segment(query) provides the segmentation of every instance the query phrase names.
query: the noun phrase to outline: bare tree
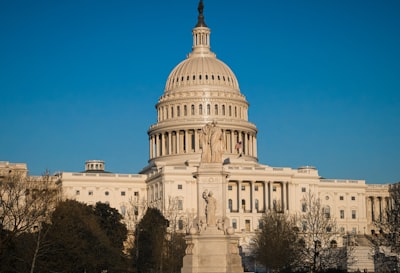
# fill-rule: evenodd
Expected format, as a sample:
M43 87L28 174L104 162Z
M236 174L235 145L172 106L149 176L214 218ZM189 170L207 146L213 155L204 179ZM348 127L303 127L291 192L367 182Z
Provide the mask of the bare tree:
M0 236L0 260L8 256L7 251L12 243L16 240L17 237L26 232L32 232L37 234L37 240L33 254L30 272L34 271L36 258L39 254L40 244L44 234L41 230L42 223L48 221L51 213L54 209L59 198L59 188L52 176L47 171L43 176L37 177L28 176L25 172L11 172L6 175L1 177L0 184L0 227L1 231Z
M298 249L301 259L301 265L307 268L313 272L320 272L329 269L339 269L345 267L347 259L347 254L345 249L337 247L337 228L335 219L331 216L329 207L323 205L320 198L316 197L312 192L308 192L303 199L303 213L299 216L301 237Z

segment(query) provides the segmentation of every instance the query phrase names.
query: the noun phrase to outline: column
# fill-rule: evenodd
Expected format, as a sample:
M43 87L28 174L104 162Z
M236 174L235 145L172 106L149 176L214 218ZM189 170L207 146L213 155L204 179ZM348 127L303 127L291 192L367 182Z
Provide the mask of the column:
M176 154L179 154L180 152L180 132L178 129L176 132Z
M281 204L282 208L281 206L283 213L286 209L286 187L285 182L281 182L281 186L282 190L281 195Z
M172 153L172 132L168 132L168 155L171 155Z
M151 160L153 157L153 138L151 135L149 138L149 156Z
M184 130L185 147L185 153L189 153L190 150L189 145L189 137L188 130Z
M161 136L161 147L160 156L165 155L165 133L162 133Z
M254 149L253 153L253 156L256 157L257 157L257 142L256 135L254 135L254 137L253 142L254 140L253 146L253 151Z
M271 194L272 186L271 181L268 181L268 209L271 210L272 208L272 203L271 196L272 198Z
M194 131L195 137L194 135L195 141L195 152L199 152L200 148L199 147L199 133L197 129L194 129Z

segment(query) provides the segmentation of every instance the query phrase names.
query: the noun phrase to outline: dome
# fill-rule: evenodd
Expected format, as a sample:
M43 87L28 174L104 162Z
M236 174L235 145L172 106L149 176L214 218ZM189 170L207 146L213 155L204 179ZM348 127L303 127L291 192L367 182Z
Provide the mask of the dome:
M214 87L228 87L234 92L239 92L239 86L236 77L230 68L226 64L210 54L212 56L199 56L194 57L193 55L184 60L173 69L168 78L166 83L165 92L168 93L172 91L177 91L181 88L185 88L201 85L211 85Z
M172 71L168 77L164 91L166 95L177 92L192 90L194 85L198 90L200 86L207 86L207 89L220 90L236 93L240 93L237 79L231 69L223 62L215 57L217 56L210 50L210 30L204 22L203 9L202 3L200 0L198 22L192 32L193 38L193 43L192 52L188 55L187 59L178 64Z

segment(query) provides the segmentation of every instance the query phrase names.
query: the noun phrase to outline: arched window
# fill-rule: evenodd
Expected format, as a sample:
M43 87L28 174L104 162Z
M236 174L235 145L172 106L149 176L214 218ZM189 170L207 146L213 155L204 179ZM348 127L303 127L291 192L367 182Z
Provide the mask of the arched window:
M230 212L232 212L233 203L232 199L229 199L228 202L228 207Z
M330 217L330 208L331 207L327 206L323 209L325 218L329 219Z
M177 117L180 117L180 106L177 106Z
M214 109L214 114L217 115L218 115L218 106L219 105L215 104Z
M237 220L236 219L232 219L232 227L233 229L237 229Z
M225 105L222 105L222 115L225 116Z
M203 115L203 108L201 103L199 106L199 115Z
M246 200L244 199L241 200L242 209L245 211L246 209Z
M195 107L192 103L191 108L191 115L195 115Z
M184 116L187 116L187 105L184 105Z
M211 109L210 104L207 104L207 115L210 115Z

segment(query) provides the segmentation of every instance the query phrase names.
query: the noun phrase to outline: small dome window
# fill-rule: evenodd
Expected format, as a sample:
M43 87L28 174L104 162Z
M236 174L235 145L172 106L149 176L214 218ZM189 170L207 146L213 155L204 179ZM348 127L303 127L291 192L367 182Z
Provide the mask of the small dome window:
M181 81L185 80L184 79L183 75L181 78Z
M188 82L190 78L188 74L187 79Z
M223 76L223 81L225 81L225 76Z
M195 75L193 75L193 80L195 80Z
M205 77L207 81L208 79L208 75L206 73Z
M214 75L212 75L212 80L214 80Z
M199 80L202 80L202 75L200 73L199 78Z
M220 76L218 74L217 79L220 80Z
M177 77L176 81L178 84L179 80L179 77Z

